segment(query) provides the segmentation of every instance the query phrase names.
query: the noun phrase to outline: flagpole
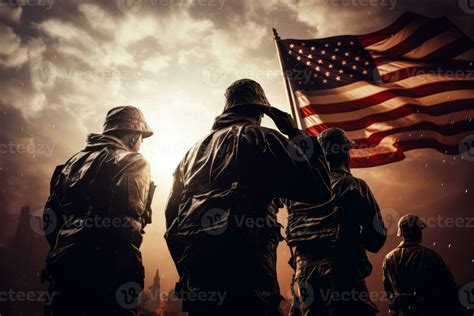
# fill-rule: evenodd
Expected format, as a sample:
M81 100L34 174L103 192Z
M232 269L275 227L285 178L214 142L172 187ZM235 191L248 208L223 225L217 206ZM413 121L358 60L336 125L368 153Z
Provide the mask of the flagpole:
M281 70L282 72L286 90L288 99L290 106L292 115L299 128L301 128L301 125L298 119L299 116L297 115L296 110L294 97L292 91L289 80L284 69L284 63L283 65L282 55L280 50L279 43L281 39L276 29L272 27L273 35L273 40L274 40L277 52Z

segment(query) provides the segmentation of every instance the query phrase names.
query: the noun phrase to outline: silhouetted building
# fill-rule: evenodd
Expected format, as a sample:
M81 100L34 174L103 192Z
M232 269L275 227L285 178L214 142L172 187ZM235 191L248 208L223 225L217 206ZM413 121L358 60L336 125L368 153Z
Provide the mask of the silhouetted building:
M162 312L161 316L187 316L187 313L182 312L182 302L176 295L174 291L175 290L171 290L168 295L166 301L163 301Z
M159 315L161 304L161 288L160 283L161 283L159 271L157 268L155 275L152 285L143 293L142 298L142 308L144 313L153 313L149 315Z

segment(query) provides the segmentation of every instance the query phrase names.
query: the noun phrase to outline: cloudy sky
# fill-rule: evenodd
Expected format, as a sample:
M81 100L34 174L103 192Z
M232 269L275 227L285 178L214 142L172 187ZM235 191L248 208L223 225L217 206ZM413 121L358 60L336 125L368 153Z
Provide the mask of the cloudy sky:
M313 38L372 32L386 26L407 10L434 17L446 15L472 38L474 33L474 10L468 10L465 3L452 0L390 0L111 0L107 1L69 0L0 0L0 142L0 186L1 242L5 242L13 232L20 205L29 204L33 211L40 209L47 197L49 178L54 167L82 148L87 133L100 132L106 111L115 105L133 104L143 110L156 133L152 139L146 141L142 151L150 162L158 190L154 203L154 225L148 227L143 247L148 283L153 278L155 268L160 268L165 289L169 289L175 284L176 272L163 242L164 224L163 208L170 188L174 168L188 148L198 139L208 133L214 119L222 110L224 102L223 91L232 81L246 76L261 82L272 104L289 112L271 33L271 27L276 27L283 38ZM437 249L455 271L457 281L461 284L474 279L473 224L467 218L472 216L474 161L458 156L444 156L432 150L410 151L405 161L385 166L353 171L370 184L384 212L391 234L388 242L379 255L373 256L375 267L369 286L376 291L381 291L380 261L397 244L393 224L400 215L413 212L437 222L426 233L425 244ZM290 271L286 264L288 252L282 244L278 261L282 293L287 296ZM465 223L453 228L445 218L465 218ZM267 119L264 125L273 126Z

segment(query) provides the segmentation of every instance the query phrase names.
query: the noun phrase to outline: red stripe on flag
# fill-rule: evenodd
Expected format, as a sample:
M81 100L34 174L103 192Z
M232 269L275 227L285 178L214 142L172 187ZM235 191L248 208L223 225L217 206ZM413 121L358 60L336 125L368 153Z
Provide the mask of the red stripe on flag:
M397 82L408 78L420 75L428 74L439 75L444 75L448 77L453 77L455 76L459 78L464 74L464 79L474 79L474 75L468 71L471 67L468 62L460 61L458 62L454 62L450 65L446 64L435 64L428 66L418 66L410 67L390 72L385 74L381 76L381 80L384 84Z
M443 125L439 125L429 122L422 122L415 124L407 126L395 128L388 130L374 133L367 138L359 139L354 139L355 144L354 147L368 148L366 146L371 146L378 145L385 137L396 134L406 132L422 130L427 130L436 132L444 136L450 136L474 130L474 121L468 120L459 121L452 124Z
M451 29L456 27L448 20L444 17L439 19L429 20L422 25L412 34L405 40L391 48L384 51L383 54L387 56L397 57L405 54L422 45L427 41L447 30Z
M331 114L354 111L370 107L375 105L397 97L407 97L418 98L427 96L432 94L455 90L471 89L474 85L474 81L461 80L457 81L451 81L430 83L409 89L403 88L386 90L363 98L350 101L326 104L312 104L304 106L301 110L304 118L315 113L320 114Z
M396 162L403 160L405 157L404 152L417 149L426 149L424 148L434 149L441 153L453 155L459 154L459 145L449 145L443 144L434 139L422 139L420 140L407 140L398 142L393 145L397 148L397 151L390 153L386 153L364 157L352 158L350 164L351 168L364 168L378 166Z
M428 122L423 122L403 127L396 128L376 133L374 133L367 138L353 140L355 143L354 148L369 148L380 144L380 141L386 137L396 134L413 131L424 130L434 131L444 136L451 136L474 130L474 121L464 120L453 123L455 124L442 125L438 125ZM328 127L323 124L312 126L306 129L307 132L316 136Z
M465 100L458 100L441 103L431 106L422 106L415 104L407 104L396 109L389 111L373 114L356 120L336 122L327 122L323 124L313 126L318 130L323 130L328 127L338 127L348 131L359 130L365 128L374 123L389 121L404 117L416 113L423 114L427 114L431 116L440 116L456 112L467 110L474 110L474 99L469 99ZM313 114L317 114L315 111Z

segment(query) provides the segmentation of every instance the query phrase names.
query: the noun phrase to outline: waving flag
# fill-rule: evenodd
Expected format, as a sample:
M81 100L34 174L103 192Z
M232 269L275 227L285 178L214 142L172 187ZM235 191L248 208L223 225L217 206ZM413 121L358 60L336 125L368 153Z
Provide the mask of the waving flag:
M315 135L329 127L341 127L355 143L351 153L353 167L372 167L405 159L404 151L420 148L432 148L447 154L459 154L463 147L469 150L469 146L462 146L462 141L474 133L474 124L472 120L474 112L474 43L446 18L432 19L412 13L405 13L391 25L381 31L359 36L340 36L311 40L286 39L277 41L285 74L295 101L295 110L303 128Z

